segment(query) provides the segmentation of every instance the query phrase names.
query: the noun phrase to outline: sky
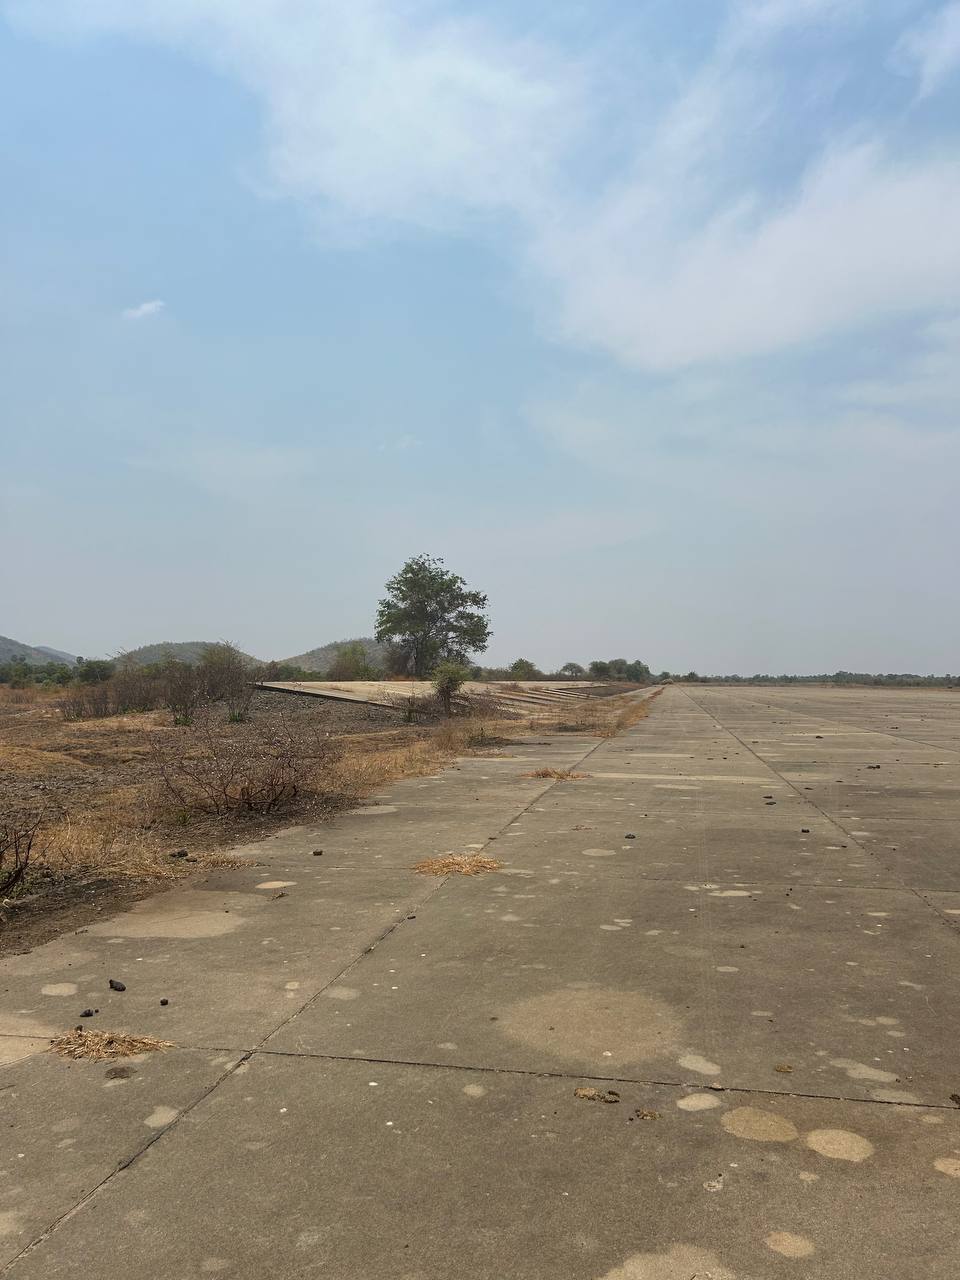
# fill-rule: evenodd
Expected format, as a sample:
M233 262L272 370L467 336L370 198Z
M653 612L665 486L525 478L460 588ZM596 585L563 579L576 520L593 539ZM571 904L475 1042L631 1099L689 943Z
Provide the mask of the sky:
M0 632L24 642L101 655L161 640L228 638L259 657L284 657L340 637L370 633L383 584L411 554L435 554L490 597L492 664L526 656L544 666L621 655L661 670L714 672L960 671L960 1L866 0L137 0L0 0L0 435Z

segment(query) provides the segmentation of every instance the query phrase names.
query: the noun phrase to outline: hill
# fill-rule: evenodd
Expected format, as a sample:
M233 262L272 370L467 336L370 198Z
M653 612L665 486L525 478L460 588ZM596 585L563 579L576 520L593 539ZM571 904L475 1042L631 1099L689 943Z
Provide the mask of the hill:
M71 665L76 662L75 656L62 651L43 646L32 646L5 636L0 636L0 663L22 661L29 665L43 665L54 662Z
M300 654L280 660L283 663L298 667L304 670L325 673L334 660L341 645L357 643L362 644L371 664L378 667L382 666L385 658L385 647L371 637L359 637L350 639L335 641Z
M194 664L199 662L206 647L215 641L188 641L186 642L163 642L145 645L118 655L119 661L137 666L147 666L171 658L187 663ZM259 665L261 660L244 653L241 657L252 666Z

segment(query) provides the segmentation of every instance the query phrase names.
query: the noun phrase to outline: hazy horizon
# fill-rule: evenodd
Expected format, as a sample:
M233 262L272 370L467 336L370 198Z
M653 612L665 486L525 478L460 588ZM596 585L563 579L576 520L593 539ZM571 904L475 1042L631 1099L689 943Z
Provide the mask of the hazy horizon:
M731 0L708 7L689 0L506 3L237 0L0 0L0 129L5 151L0 362L5 398L0 504L2 632L25 643L96 655L167 640L227 638L261 658L289 656L342 637L370 634L384 583L411 554L432 553L489 596L494 637L484 664L640 657L654 669L716 673L951 672L960 668L960 602L955 588L960 448L960 0Z

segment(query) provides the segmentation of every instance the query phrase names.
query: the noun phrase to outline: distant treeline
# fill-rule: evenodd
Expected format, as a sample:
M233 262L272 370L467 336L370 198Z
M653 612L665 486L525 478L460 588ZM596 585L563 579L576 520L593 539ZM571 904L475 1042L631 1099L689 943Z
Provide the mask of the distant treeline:
M960 687L960 675L877 674L845 671L815 675L701 675L694 671L675 673L665 670L654 674L643 661L620 658L590 661L587 665L569 661L555 671L544 670L523 656L506 667L470 667L471 678L481 681L557 680L649 683L714 683L734 685L790 685L813 684L843 686L899 687ZM146 677L158 677L177 669L201 666L222 655L222 649L231 649L251 680L300 682L323 680L349 681L383 679L396 674L388 660L384 666L373 661L361 642L352 640L337 647L327 670L308 669L289 662L255 663L229 646L214 644L205 646L198 662L184 662L171 657L160 662L136 665L136 670ZM49 687L98 684L133 669L124 659L80 659L73 665L54 662L39 664L16 660L0 663L0 684L23 688L34 685Z

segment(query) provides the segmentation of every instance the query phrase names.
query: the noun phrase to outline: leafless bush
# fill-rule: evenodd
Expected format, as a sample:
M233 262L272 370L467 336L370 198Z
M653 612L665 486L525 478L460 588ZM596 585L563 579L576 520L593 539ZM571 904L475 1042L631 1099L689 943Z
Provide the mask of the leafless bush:
M247 660L235 646L225 641L216 643L206 646L200 661L198 674L202 687L202 696L208 701L226 703L229 720L234 723L247 721L254 691L253 676Z
M85 685L78 685L72 689L59 701L58 706L64 719L72 721L95 718L103 718L116 714L116 702L109 681L100 683Z
M59 700L58 706L65 720L76 721L153 710L164 705L164 695L160 680L155 676L135 667L122 667L112 679L97 683L75 685Z
M223 725L206 707L196 713L184 736L172 751L169 745L154 744L160 778L166 795L174 800L184 814L271 813L299 795L310 780L334 755L330 743L316 731L280 718L278 723Z
M201 670L197 666L171 659L162 664L157 677L159 685L161 702L172 714L175 724L189 725L205 697L204 679Z
M24 822L9 821L0 824L0 898L7 896L26 876L29 866L34 843L41 825L42 817L38 817Z

